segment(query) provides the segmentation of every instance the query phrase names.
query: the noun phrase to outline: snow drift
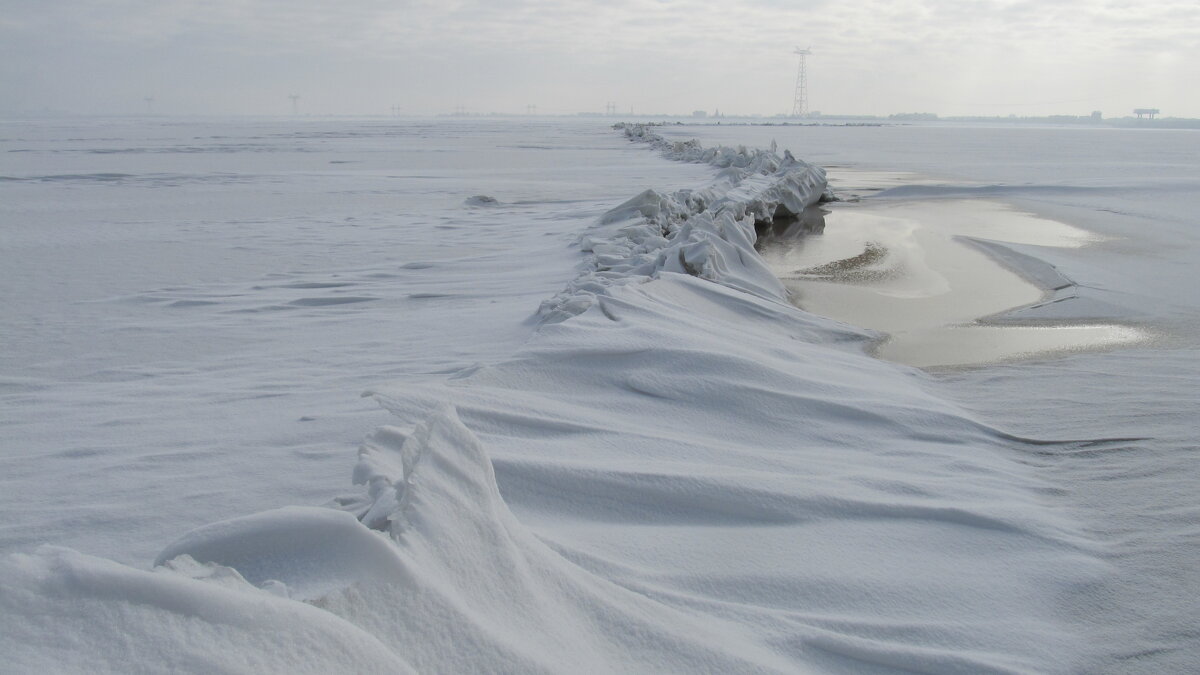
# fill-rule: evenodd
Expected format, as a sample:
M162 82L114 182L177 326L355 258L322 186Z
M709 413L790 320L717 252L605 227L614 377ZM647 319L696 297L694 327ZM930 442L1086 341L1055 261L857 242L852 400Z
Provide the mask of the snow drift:
M289 508L205 526L167 546L149 573L56 548L0 562L0 646L14 668L87 671L141 669L302 672L838 672L1016 673L1072 670L1080 649L1072 619L1059 608L1108 572L1069 515L1052 507L1056 488L1033 475L1038 444L996 431L926 390L920 373L874 360L861 353L866 333L793 308L754 250L755 223L798 213L826 191L822 171L784 154L668 143L642 126L624 131L682 161L708 162L719 169L708 187L667 195L649 190L608 212L583 236L580 275L537 311L541 326L524 348L502 363L467 369L437 383L413 379L371 392L398 419L364 441L353 479L364 488L324 509ZM48 648L35 636L47 632L66 637Z
M589 255L580 274L563 292L542 304L538 314L547 322L564 320L589 308L597 295L606 294L611 286L642 282L664 271L686 273L761 296L783 299L787 291L754 251L755 223L770 223L779 218L794 217L826 195L827 185L823 169L795 159L787 150L781 158L774 147L767 151L723 147L704 149L696 141L671 143L641 125L617 125L628 138L649 143L671 160L704 163L721 168L712 182L701 190L682 190L668 195L649 189L609 211L580 239L581 249Z

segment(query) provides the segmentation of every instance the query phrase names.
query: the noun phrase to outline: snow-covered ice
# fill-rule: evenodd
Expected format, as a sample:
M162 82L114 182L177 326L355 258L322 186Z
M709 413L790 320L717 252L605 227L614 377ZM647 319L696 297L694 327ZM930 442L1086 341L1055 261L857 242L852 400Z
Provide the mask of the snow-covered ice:
M0 669L64 672L193 671L258 672L1184 672L1199 665L1195 516L1198 300L1186 285L1197 238L1188 216L1200 179L1186 133L1149 137L1150 156L1126 151L1106 174L1071 130L597 127L583 122L41 122L7 122L3 134L4 399L0 545ZM799 215L827 194L824 164L845 168L902 171L863 199L920 212L921 199L998 199L1063 228L1065 247L1009 237L989 260L1027 256L1053 266L1079 288L1055 320L1081 316L1144 327L1162 338L1140 346L930 374L869 356L876 332L802 310L755 247L757 227ZM1021 132L1035 134L1047 169L1013 160ZM1110 129L1114 149L1145 140Z

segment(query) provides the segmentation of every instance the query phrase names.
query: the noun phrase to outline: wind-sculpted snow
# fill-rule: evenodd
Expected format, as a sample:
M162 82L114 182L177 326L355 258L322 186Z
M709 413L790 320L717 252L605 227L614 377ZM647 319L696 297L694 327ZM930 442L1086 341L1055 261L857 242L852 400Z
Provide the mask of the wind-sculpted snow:
M645 670L684 672L728 672L750 666L765 672L786 670L787 662L755 642L746 630L673 609L574 565L540 541L515 518L500 495L490 458L475 435L460 421L454 407L442 404L406 435L395 428L379 429L363 446L354 478L369 486L366 501L343 505L391 538L407 572L401 584L372 586L373 598L358 593L333 595L319 603L337 614L362 614L365 602L372 630L389 644L400 645L421 672L629 672Z
M1052 507L1059 488L1037 477L1028 449L1075 445L1022 439L990 427L930 391L922 374L865 356L866 332L794 308L754 250L754 222L795 214L822 197L823 172L783 154L667 143L641 126L624 131L680 160L712 163L717 176L704 188L667 194L648 190L601 216L583 238L585 272L539 311L540 324L516 354L450 374L411 376L370 392L396 419L366 437L352 475L359 492L333 500L326 508L292 506L199 527L165 547L151 573L56 548L0 560L0 651L17 671L425 672L572 673L646 672L999 673L1072 672L1082 661L1078 626L1061 609L1110 573L1069 513Z
M495 561L462 574L474 593L518 598L600 578L694 617L727 635L722 641L742 659L733 672L764 671L763 653L784 659L787 671L1012 673L1068 670L1077 653L1073 628L1058 616L1055 601L1104 574L1070 519L1041 505L1052 490L1009 454L1025 443L972 420L956 407L925 392L913 374L859 354L861 334L784 304L675 272L618 288L570 320L546 326L512 361L462 374L439 387L399 385L374 392L402 420L431 420L444 425L445 400L494 458L495 475L507 505L521 518L503 537L524 538L525 526L564 557L531 590L522 576L491 576ZM367 499L347 503L365 522L398 534L403 543L428 508L408 497L421 487L428 421L420 422L412 434L383 429L364 445L357 477L370 487ZM621 594L604 594L630 631L648 630L627 617L650 611ZM638 671L674 670L682 656L671 641L656 649L660 665L633 667ZM565 623L563 612L541 612L537 631L559 631ZM589 640L630 650L629 638L594 635ZM612 655L585 657L607 671ZM572 592L571 597L592 608L597 597ZM473 529L485 542L497 536L489 526ZM483 551L504 551L509 545L490 544Z
M144 672L299 673L415 673L404 657L356 625L331 613L248 584L235 569L214 564L202 565L184 555L153 571L140 570L64 548L45 546L32 553L0 557L0 652L4 658L0 671L16 673L127 673Z
M669 142L643 125L619 125L629 139L646 143L674 161L705 163L721 169L707 187L666 194L649 189L608 212L580 241L582 250L590 255L580 276L573 280L563 292L542 304L538 314L547 322L561 321L585 310L610 287L647 281L663 271L685 273L764 297L783 298L787 292L754 251L755 223L770 223L777 218L794 217L826 195L827 186L823 169L795 159L788 150L778 156L775 146L768 150L721 147L704 149L697 141Z

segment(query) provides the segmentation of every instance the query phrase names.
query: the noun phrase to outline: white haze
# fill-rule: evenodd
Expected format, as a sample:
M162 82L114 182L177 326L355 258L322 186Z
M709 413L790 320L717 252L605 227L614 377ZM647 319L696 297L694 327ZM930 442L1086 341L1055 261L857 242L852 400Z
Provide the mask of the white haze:
M793 46L812 46L809 90L812 108L827 113L883 114L912 111L966 115L1129 114L1133 107L1158 107L1168 116L1200 117L1200 94L1188 84L1200 81L1200 6L1190 0L1138 3L1073 0L1038 2L1002 0L869 0L861 2L743 0L723 4L694 0L537 1L317 0L64 1L4 0L0 5L0 114L44 113L287 114L297 93L300 114L429 114L454 112L523 114L531 104L542 114L600 111L611 101L621 114L687 113L694 109L769 116L790 111L796 64Z

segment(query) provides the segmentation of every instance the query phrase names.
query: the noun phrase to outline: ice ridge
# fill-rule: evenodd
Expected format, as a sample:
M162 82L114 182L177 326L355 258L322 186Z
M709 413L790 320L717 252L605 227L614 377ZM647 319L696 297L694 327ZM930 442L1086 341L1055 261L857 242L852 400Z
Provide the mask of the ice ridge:
M720 169L710 184L698 190L686 189L668 194L649 189L605 213L580 240L580 247L588 255L579 274L564 290L541 304L537 315L543 323L558 322L584 312L612 287L651 280L663 271L692 275L764 298L785 300L787 291L754 250L757 224L770 223L779 218L794 217L829 194L824 169L794 158L788 150L779 155L774 142L768 150L721 146L706 149L696 140L670 142L644 124L615 124L632 141L647 143L670 160L709 164Z

